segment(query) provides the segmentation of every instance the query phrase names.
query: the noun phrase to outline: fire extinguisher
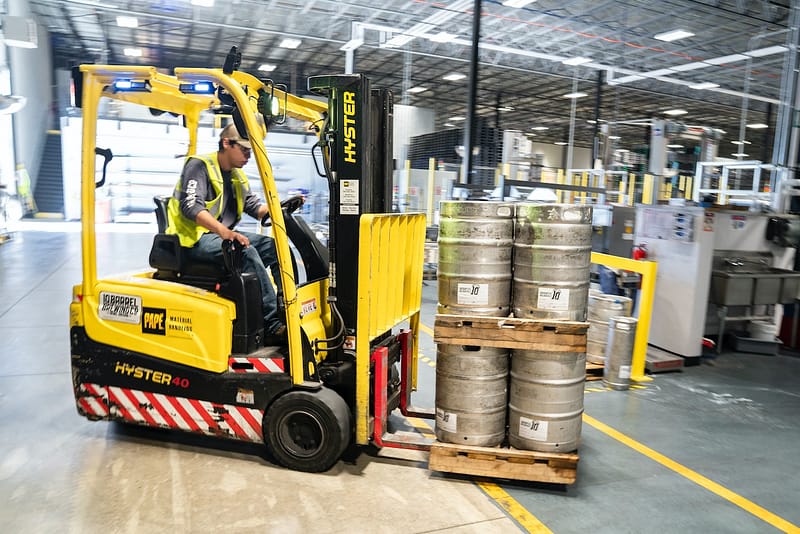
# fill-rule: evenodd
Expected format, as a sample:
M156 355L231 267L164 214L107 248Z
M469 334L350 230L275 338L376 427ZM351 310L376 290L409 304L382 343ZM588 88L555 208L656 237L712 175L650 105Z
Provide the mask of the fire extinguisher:
M643 260L647 259L647 250L645 244L640 244L635 246L632 252L632 256L634 260Z

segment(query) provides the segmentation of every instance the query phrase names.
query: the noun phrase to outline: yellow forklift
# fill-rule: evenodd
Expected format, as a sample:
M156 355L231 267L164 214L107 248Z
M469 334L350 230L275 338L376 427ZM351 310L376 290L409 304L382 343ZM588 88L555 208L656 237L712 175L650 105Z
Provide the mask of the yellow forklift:
M176 68L171 76L149 66L82 65L72 72L83 115L82 154L82 282L74 287L70 309L72 377L78 413L92 420L112 420L265 444L276 462L294 470L316 472L330 469L350 444L428 449L430 441L399 436L388 431L389 415L396 409L407 415L431 415L412 409L409 396L416 387L417 353L425 231L424 214L392 214L392 92L373 88L361 74L309 77L308 90L325 98L319 100L294 96L282 86L238 70L242 58L234 46L222 68ZM248 132L269 212L269 218L279 260L282 291L277 295L289 336L285 346L266 346L259 286L253 274L241 272L241 256L234 248L223 244L225 268L187 262L176 236L164 233L166 206L170 199L155 198L159 232L154 237L148 267L136 273L98 278L95 227L95 190L103 185L113 153L97 145L98 105L106 97L182 116L188 138L188 156L195 152L201 111L232 116L239 132ZM319 173L327 179L330 192L328 244L323 246L296 210L297 202L281 205L262 135L262 124L278 123L290 118L306 121L319 138L313 150Z

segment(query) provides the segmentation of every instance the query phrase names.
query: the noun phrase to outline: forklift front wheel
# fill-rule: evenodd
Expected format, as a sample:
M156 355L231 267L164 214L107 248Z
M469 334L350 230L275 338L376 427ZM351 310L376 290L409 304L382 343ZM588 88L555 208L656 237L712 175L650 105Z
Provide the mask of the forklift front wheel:
M277 399L273 405L269 407L264 417L264 440L271 454L278 463L290 469L307 472L320 472L329 470L339 459L350 441L352 427L350 411L344 399L332 390L324 388L315 391L299 390L290 392Z

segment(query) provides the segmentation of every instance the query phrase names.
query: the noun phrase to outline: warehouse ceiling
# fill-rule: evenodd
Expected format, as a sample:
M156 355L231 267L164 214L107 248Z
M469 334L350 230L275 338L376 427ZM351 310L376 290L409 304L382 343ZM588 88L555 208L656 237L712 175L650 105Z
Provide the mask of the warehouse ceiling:
M518 8L501 1L482 1L476 113L486 125L526 132L535 141L550 143L573 140L574 147L592 147L596 127L605 130L615 148L633 149L649 142L647 127L641 123L675 109L687 111L673 119L684 125L716 129L721 138L719 156L745 152L743 158L770 161L774 127L781 100L782 72L790 54L787 44L797 38L789 29L791 11L790 0L757 1L753 0L537 0ZM447 74L469 75L474 7L473 0L238 0L216 1L211 8L193 4L198 0L30 0L31 8L50 31L56 64L62 68L93 61L114 64L148 64L167 69L182 66L221 66L230 47L236 44L242 53L242 69L286 83L294 93L304 94L307 76L344 72L346 54L341 47L354 47L354 71L365 73L375 86L392 88L397 102L436 110L436 129L460 128L467 109L469 78L445 80ZM693 34L673 41L656 40L655 35L679 29ZM137 28L119 27L118 16L136 17ZM301 41L294 50L280 45L288 38ZM126 48L141 48L141 57L126 57ZM264 63L276 67L269 74L257 70ZM564 98L565 93L586 93L585 98ZM770 124L768 129L752 129L746 124ZM583 63L571 66L562 61L579 58Z

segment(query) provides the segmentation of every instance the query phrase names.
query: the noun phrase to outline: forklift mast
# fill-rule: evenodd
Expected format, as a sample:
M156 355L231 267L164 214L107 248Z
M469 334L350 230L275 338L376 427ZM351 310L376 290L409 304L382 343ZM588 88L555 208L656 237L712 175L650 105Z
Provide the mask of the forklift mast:
M360 74L343 75L315 76L308 79L308 91L328 97L329 118L322 135L322 141L327 147L330 157L326 172L330 187L329 228L331 259L331 292L336 298L348 335L354 334L357 320L360 215L374 213L390 213L392 209L392 176L394 168L392 155L393 97L390 91L383 89L371 89L369 80Z

